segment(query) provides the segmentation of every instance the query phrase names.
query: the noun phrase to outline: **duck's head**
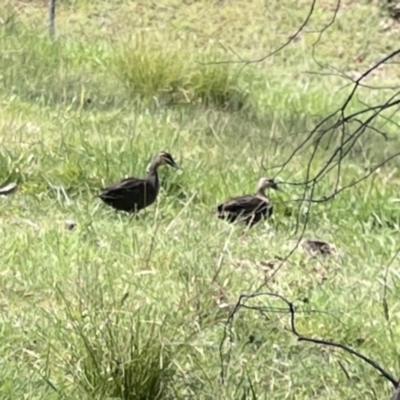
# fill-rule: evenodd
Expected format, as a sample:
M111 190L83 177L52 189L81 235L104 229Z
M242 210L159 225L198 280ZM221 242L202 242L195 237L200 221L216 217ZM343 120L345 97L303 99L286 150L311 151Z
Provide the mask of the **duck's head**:
M278 191L282 191L282 189L280 189L274 179L272 178L261 177L258 181L257 186L257 192L262 192L266 189L268 189L270 188Z
M176 163L171 154L165 151L160 151L155 157L153 161L153 164L159 166L164 165L168 165L177 169L181 169Z

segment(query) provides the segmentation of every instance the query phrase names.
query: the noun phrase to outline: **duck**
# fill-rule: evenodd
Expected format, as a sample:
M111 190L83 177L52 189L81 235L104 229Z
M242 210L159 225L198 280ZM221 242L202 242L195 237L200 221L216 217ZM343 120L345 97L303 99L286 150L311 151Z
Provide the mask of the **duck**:
M101 189L101 192L98 196L103 202L116 210L123 211L136 214L141 210L153 204L158 196L160 186L158 174L158 168L163 165L168 165L177 169L181 169L177 164L171 154L165 151L161 151L153 158L147 170L147 174L144 178L129 177L107 187Z
M249 194L230 198L217 206L217 217L231 223L242 222L249 227L252 227L264 218L269 218L273 213L273 206L271 201L265 194L265 190L270 188L276 190L281 191L277 184L273 178L261 177L258 181L255 193L251 195Z

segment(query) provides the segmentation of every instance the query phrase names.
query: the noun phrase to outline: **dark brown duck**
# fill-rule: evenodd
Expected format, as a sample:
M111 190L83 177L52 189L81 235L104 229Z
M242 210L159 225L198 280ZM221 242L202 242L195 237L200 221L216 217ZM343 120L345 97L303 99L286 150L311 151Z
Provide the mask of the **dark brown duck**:
M147 176L143 178L138 178L132 177L124 179L117 183L102 189L100 196L103 202L117 210L136 213L154 203L157 197L160 188L158 174L158 168L162 165L168 165L178 169L181 169L176 163L171 155L167 152L163 151L156 155L149 166Z
M223 219L230 223L239 222L244 222L247 226L251 227L260 221L261 219L270 217L273 212L273 208L271 200L265 196L265 190L270 188L276 190L280 190L272 178L263 178L265 177L259 179L257 186L256 193L252 195L244 195L231 198L217 206L217 214L218 218Z

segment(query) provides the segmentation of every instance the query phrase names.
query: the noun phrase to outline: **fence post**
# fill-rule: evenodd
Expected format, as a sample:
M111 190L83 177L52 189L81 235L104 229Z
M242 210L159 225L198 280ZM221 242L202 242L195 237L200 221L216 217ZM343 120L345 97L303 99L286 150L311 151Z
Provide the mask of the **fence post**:
M54 37L55 29L55 16L56 4L56 0L49 0L48 7L48 17L49 33L51 37Z

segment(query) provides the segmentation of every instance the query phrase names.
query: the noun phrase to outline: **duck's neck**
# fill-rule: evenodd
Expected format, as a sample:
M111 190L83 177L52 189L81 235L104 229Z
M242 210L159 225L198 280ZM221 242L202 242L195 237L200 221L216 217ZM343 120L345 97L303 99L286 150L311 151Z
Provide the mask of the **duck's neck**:
M158 193L159 187L159 181L158 172L158 168L160 164L156 161L158 160L153 160L148 168L147 178L153 183Z
M260 194L261 196L265 196L265 189L257 189L256 194Z
M263 187L262 189L258 189L256 192L256 195L261 197L265 198L267 197L265 193L265 189Z

